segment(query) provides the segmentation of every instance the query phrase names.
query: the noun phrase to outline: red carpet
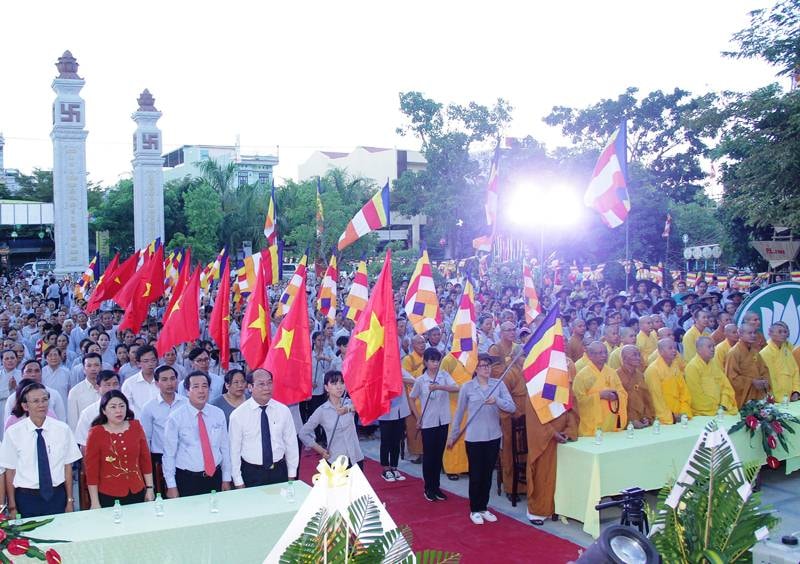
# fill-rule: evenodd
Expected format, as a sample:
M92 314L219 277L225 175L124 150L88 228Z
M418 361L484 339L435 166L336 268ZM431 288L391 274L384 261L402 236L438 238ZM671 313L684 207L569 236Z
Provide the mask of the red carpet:
M577 558L579 546L498 513L498 522L476 526L469 519L469 504L467 499L448 492L448 500L444 502L428 502L423 497L423 485L421 479L409 476L403 482L387 483L381 477L382 467L373 460L365 459L365 473L370 483L396 523L410 526L414 539L414 550L432 549L461 553L463 564L481 564L497 562L515 563L562 564ZM309 484L320 457L312 452L304 452L301 458L301 478Z

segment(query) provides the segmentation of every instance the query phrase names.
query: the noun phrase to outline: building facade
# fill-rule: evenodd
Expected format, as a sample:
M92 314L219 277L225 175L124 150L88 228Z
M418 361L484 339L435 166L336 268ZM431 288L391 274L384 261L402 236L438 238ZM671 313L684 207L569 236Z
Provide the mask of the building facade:
M223 167L234 162L235 168L234 182L236 186L240 186L259 183L265 185L271 185L273 178L273 170L280 160L277 156L269 155L241 155L238 146L208 145L185 145L181 147L163 155L163 173L165 182L181 179L185 177L195 178L202 176L200 165L203 161L213 160Z

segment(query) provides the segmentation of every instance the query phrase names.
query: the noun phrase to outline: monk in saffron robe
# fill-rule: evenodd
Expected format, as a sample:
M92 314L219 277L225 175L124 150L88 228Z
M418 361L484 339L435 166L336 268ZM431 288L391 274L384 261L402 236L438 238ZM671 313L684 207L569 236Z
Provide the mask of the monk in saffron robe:
M507 495L511 495L514 467L514 462L512 452L512 424L511 417L518 417L525 413L525 404L530 402L522 371L522 358L520 345L514 342L516 335L516 328L514 322L506 321L500 325L500 340L489 348L489 354L496 360L492 367L492 378L501 378L506 373L504 380L503 380L517 407L516 411L512 414L501 411L500 420L503 436L500 457L502 470L503 488Z
M452 447L445 449L443 460L443 467L445 472L451 480L457 480L459 474L468 472L468 461L466 453L465 438L465 433L462 433L458 440L454 443ZM441 361L439 369L447 372L460 387L464 384L472 379L473 375L469 373L463 365L451 354L447 354ZM450 403L451 417L455 417L458 401L458 394L450 393ZM463 419L460 423L461 429L466 424L466 412ZM455 421L451 424L455 425Z
M722 311L717 315L716 320L717 325L715 330L710 334L710 338L711 338L715 346L722 342L725 338L725 334L724 330L725 326L731 323L731 317L729 313Z
M655 418L655 411L649 390L643 376L641 353L635 345L630 344L622 347L622 365L617 371L618 376L628 395L628 420L638 429L651 425Z
M723 370L725 367L727 354L733 346L737 343L739 338L738 332L738 328L734 323L730 323L725 326L723 331L724 339L715 346L715 359Z
M744 316L742 320L742 325L750 325L754 327L755 333L755 339L754 344L756 345L756 349L759 351L765 347L767 343L767 341L762 331L761 324L761 319L758 313L754 311L749 311Z
M583 341L586 331L586 325L584 320L577 318L571 322L571 333L566 348L566 356L576 363L585 354L585 350Z
M657 418L664 424L672 424L680 420L681 415L692 416L690 395L681 370L675 359L678 353L674 339L661 339L658 344L659 357L645 370L645 381L650 391Z
M734 391L722 368L714 356L715 352L713 340L709 337L702 336L696 340L697 355L687 364L685 372L685 379L691 398L691 408L694 415L709 416L715 415L721 406L727 414L732 415L738 413Z
M756 330L754 326L746 324L739 327L739 340L726 355L726 364L725 368L726 374L734 389L736 395L737 407L741 408L746 402L752 399L765 399L769 390L769 371L756 346Z
M620 329L620 346L615 349L610 353L608 363L612 369L617 370L622 367L622 360L621 356L622 350L626 345L636 345L636 334L632 328L628 327L624 327Z
M412 351L401 360L402 369L407 373L403 375L404 384L408 396L415 381L425 370L423 355L426 345L425 338L421 335L416 335L411 339ZM417 418L415 413L420 413L420 401L409 399L409 405L412 406L411 413L405 420L408 455L416 457L411 461L416 464L420 464L423 450L421 433L417 430Z
M791 402L800 399L800 371L792 353L792 348L787 342L789 334L788 326L782 322L776 322L769 329L769 339L766 346L759 352L769 370L771 391L777 401L781 401L786 396Z
M653 351L657 349L658 342L656 333L652 330L652 322L649 316L643 316L639 318L639 326L640 330L636 339L636 344L640 351L642 358L647 359Z
M526 477L527 487L527 516L532 524L540 526L555 512L554 498L557 470L557 444L577 440L579 420L574 396L571 393L570 401L572 408L549 422L542 424L532 405L531 401L527 401L525 408L527 441L528 447ZM575 376L575 367L571 360L567 357L567 369L571 384Z
M694 311L692 315L694 323L684 335L682 340L683 348L683 357L687 363L696 355L696 348L695 344L698 338L705 334L710 322L707 311L703 309L699 309Z
M607 365L607 349L601 341L595 341L588 346L586 351L590 361L585 368L578 372L573 383L573 389L580 415L579 436L593 436L597 429L607 432L619 431L627 426L627 394L616 372Z

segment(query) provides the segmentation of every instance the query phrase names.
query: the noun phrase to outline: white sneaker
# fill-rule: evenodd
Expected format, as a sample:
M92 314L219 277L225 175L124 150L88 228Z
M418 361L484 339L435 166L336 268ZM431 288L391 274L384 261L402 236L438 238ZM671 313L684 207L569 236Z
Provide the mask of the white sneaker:
M488 522L495 522L497 521L497 517L492 513L487 510L479 513L484 520Z
M484 524L484 519L481 514L482 513L475 512L471 512L470 515L470 519L473 523L477 525L481 525Z
M396 481L402 481L406 480L406 477L397 470L393 470L392 472Z
M538 526L542 526L547 518L546 516L541 516L533 514L526 512L527 517L529 521L533 524Z
M385 481L389 482L393 482L395 481L395 477L394 473L390 470L386 470L382 473L382 477Z

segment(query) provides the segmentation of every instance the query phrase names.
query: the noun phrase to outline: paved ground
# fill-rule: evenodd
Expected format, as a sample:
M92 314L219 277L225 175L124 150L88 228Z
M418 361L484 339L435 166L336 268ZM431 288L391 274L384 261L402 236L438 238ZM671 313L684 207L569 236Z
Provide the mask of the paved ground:
M784 468L774 471L767 469L762 471L762 499L764 503L771 505L777 510L781 521L776 531L770 536L774 539L780 539L781 535L800 533L800 471L787 477L784 473ZM594 541L582 528L582 523L568 519L566 523L548 521L543 528L546 531L582 546L587 546ZM497 495L493 486L490 501L490 508L523 522L528 523L526 516L526 505L524 500L513 507L504 495ZM442 489L468 498L468 478L462 475L458 481L451 481L442 475ZM379 438L361 440L361 445L365 455L379 461ZM610 509L602 512L601 526L618 523L620 516L619 509ZM413 464L408 461L401 461L400 470L413 476L422 477L420 465ZM655 503L655 495L647 495L651 505ZM468 515L464 514L464 522L468 523Z

